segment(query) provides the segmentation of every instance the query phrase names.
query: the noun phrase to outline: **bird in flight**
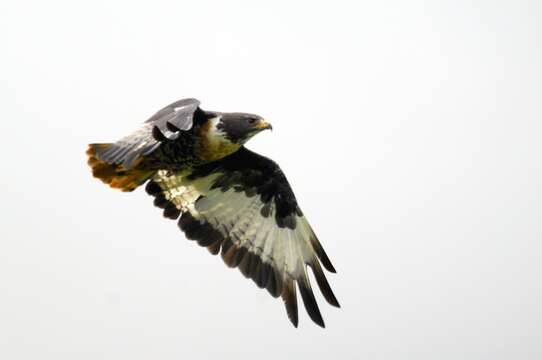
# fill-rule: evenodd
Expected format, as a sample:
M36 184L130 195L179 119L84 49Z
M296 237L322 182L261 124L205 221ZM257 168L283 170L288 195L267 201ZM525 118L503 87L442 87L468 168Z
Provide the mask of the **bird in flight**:
M330 305L340 307L320 266L335 274L335 269L301 210L284 174L275 162L245 148L244 144L257 133L273 127L260 116L246 113L228 113L202 110L197 99L183 99L168 105L149 118L139 130L113 143L90 143L87 152L89 165L94 176L115 189L131 191L146 183L146 192L154 197L154 205L162 209L164 217L175 220L188 239L195 241L215 255L219 253L228 267L238 267L244 276L253 280L258 287L266 289L274 297L282 297L288 316L294 327L298 325L297 287L309 317L321 327L325 326L308 277L307 267L310 267L323 296Z

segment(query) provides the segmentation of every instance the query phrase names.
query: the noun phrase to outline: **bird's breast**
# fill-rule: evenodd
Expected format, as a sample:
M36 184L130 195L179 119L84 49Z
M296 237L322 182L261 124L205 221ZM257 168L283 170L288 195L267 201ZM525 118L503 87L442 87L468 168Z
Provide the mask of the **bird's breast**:
M218 120L214 119L211 119L201 126L197 133L198 135L195 150L196 156L205 161L209 162L221 159L237 151L242 145L230 141L225 135L225 134L216 127Z

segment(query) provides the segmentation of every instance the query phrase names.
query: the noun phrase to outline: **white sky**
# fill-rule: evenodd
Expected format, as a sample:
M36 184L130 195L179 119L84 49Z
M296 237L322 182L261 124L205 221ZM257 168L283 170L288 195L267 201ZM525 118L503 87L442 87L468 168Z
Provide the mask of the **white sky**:
M154 1L142 6L133 2L3 1L0 5L0 61L2 206L0 264L0 359L24 359L254 359L533 359L542 357L542 244L542 144L542 46L542 4L538 1L341 2L254 2ZM333 309L316 293L328 328L321 330L301 311L299 329L290 326L282 304L183 236L174 223L165 219L143 191L127 194L114 191L91 178L84 154L88 142L112 141L134 129L159 108L182 97L199 97L204 109L258 113L272 121L275 131L257 136L248 147L278 161L287 175L303 208L339 273L327 276L343 308Z

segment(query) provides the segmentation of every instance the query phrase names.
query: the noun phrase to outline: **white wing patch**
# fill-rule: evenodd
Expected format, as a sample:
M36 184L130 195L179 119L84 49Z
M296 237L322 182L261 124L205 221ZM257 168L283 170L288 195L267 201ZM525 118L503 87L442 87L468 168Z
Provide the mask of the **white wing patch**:
M184 173L171 174L165 170L159 170L153 178L153 179L163 190L163 194L167 200L173 203L177 208L183 212L189 211L196 217L198 212L194 210L194 203L199 197L209 191L209 189L216 178L220 174L214 174L208 177L200 178L195 181L189 181L185 178L190 174L186 172Z

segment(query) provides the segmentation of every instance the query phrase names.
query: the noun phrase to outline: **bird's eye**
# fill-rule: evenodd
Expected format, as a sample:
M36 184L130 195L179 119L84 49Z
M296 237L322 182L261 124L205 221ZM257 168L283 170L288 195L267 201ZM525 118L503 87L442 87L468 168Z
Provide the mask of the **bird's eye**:
M255 118L249 118L248 121L249 124L253 124L258 120Z

